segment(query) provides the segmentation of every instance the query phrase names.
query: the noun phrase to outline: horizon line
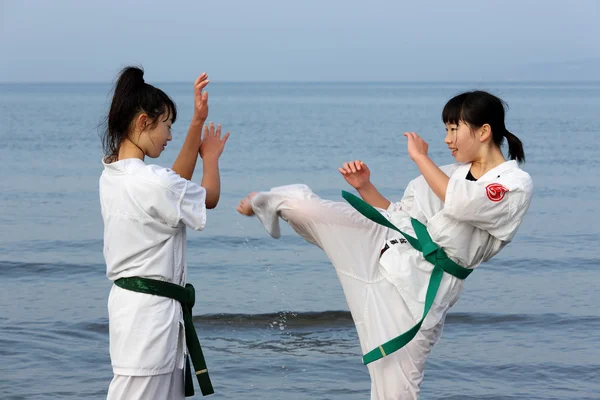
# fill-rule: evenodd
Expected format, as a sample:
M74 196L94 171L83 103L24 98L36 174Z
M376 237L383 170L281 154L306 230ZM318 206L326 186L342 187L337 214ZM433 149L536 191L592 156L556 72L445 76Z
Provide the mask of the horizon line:
M317 80L249 80L235 80L211 81L211 83L222 84L466 84L476 84L480 83L491 84L546 84L551 83L555 84L596 83L600 83L600 78L592 80L424 80L400 81L389 80L373 81ZM114 84L116 81L11 81L0 81L0 85L28 85L35 84L39 85L82 84ZM168 80L170 81L156 81L147 83L154 84L190 84L190 81Z

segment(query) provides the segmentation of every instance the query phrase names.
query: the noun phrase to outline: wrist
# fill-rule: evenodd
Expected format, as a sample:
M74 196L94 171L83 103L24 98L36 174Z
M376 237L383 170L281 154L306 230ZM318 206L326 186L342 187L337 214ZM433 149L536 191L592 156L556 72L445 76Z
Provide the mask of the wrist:
M373 190L374 186L370 180L360 187L356 188L356 190L360 193L364 193L369 192Z
M217 165L218 167L218 162L219 158L218 156L210 155L204 155L206 156L202 157L203 163L203 165Z
M418 154L413 157L412 158L415 163L419 164L427 161L429 158L427 154Z
M202 117L195 114L194 114L191 121L191 125L197 126L195 125L200 125L202 128L205 123L207 118Z

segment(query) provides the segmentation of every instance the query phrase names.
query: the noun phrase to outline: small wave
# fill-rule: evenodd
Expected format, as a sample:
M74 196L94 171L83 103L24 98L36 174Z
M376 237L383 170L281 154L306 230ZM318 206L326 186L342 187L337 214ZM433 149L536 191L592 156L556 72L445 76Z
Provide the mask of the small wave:
M353 326L353 322L350 313L346 311L326 311L322 312L286 312L255 314L213 314L194 316L194 322L200 325L222 328L233 327L242 329L247 328L275 327L284 325L288 328L296 329L309 328L326 328L349 327Z
M0 273L4 277L24 277L34 275L38 276L42 275L46 277L51 276L62 277L71 276L75 274L105 274L106 270L106 266L99 264L92 265L80 264L58 263L27 262L11 261L0 261Z
M213 314L195 315L193 319L195 324L203 329L216 329L257 330L269 328L285 327L286 330L293 329L301 330L306 329L320 330L324 329L353 328L354 324L349 311L295 312L287 311L261 314ZM584 327L588 329L600 330L600 316L570 316L563 314L503 314L481 313L452 313L447 316L446 323L450 325L495 326L500 327L517 325L527 327L542 327L546 328L566 326L575 327ZM103 319L98 321L79 323L78 328L86 331L98 333L108 333L108 319Z
M41 252L63 250L85 250L102 251L103 243L103 239L90 239L86 240L30 240L18 241L10 244L10 251L16 251Z
M216 314L194 315L193 320L196 325L205 329L237 329L258 330L268 328L275 328L283 325L287 329L297 329L310 328L314 329L323 328L328 329L353 327L353 322L350 313L345 311L325 311L323 312L284 312L257 314ZM76 324L75 329L96 333L108 333L108 319L103 319L92 322L84 322ZM58 322L55 324L62 324Z
M565 269L581 271L586 271L597 270L600 265L600 259L596 258L591 258L573 257L566 260L563 258L554 259L522 258L513 258L492 260L488 263L482 265L481 268L485 270L496 270L503 271L507 269L521 271L528 271L534 266L545 271L552 270L559 270L564 271Z

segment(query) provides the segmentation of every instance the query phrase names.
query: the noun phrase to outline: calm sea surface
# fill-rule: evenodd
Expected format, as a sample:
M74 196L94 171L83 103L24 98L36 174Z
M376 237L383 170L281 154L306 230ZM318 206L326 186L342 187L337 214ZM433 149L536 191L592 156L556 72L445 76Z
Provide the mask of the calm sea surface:
M196 285L197 297L194 320L205 351L217 399L368 399L370 383L366 367L362 366L357 336L334 271L323 253L301 239L285 224L281 240L271 240L257 220L239 216L234 209L241 197L252 191L290 183L306 183L322 197L341 200L340 191L348 188L336 169L344 160L361 159L369 165L374 183L390 199L399 200L408 181L419 174L407 155L403 131L417 131L430 143L430 155L439 165L454 162L443 143L444 129L439 115L446 100L463 90L478 88L493 91L509 103L507 127L524 141L528 162L523 166L534 178L535 191L532 206L513 243L470 277L460 300L448 316L442 340L430 356L422 389L424 399L600 399L600 249L600 178L600 84L210 84L210 117L232 133L221 162L223 194L218 209L210 211L205 232L188 232L189 281ZM0 399L103 399L112 376L108 351L107 297L110 287L102 257L103 229L98 197L98 179L103 168L98 126L108 106L110 85L0 85ZM157 164L171 166L183 141L192 112L192 92L190 84L159 84L178 104L181 116L174 126L174 138ZM194 179L202 177L199 166Z

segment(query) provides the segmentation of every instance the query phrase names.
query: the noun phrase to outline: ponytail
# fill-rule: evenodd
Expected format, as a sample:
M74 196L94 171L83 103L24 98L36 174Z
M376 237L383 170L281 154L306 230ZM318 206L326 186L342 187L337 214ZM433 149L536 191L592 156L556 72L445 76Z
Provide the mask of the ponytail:
M110 163L117 160L120 143L132 133L132 123L141 112L147 114L152 125L156 124L158 118L166 113L172 117L172 121L175 122L177 114L175 103L161 90L144 82L144 70L138 67L129 66L123 69L120 73L115 87L110 109L106 118L106 128L102 140L104 153Z
M520 139L513 134L507 130L505 130L504 135L507 141L508 147L508 154L510 159L515 160L520 163L525 162L525 156L524 152L523 145Z
M133 95L137 92L142 91L145 84L144 77L144 72L141 68L135 67L127 67L121 72L115 87L113 99L111 107L111 111L122 106L118 102L123 102L128 96Z

